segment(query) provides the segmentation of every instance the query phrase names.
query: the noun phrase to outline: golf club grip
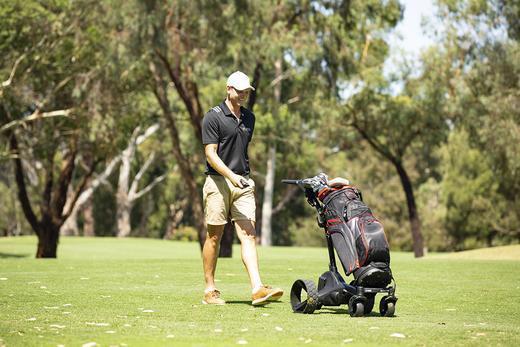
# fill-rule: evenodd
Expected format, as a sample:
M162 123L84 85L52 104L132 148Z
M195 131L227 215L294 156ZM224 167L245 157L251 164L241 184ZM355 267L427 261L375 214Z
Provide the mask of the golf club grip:
M286 179L282 179L281 183L282 181L282 183L291 184L296 184L294 185L298 184L299 180Z

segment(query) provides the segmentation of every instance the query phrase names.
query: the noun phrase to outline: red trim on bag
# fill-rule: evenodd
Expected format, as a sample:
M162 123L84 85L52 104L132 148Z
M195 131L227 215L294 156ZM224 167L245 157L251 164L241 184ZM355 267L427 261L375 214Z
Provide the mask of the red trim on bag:
M326 224L328 225L326 226L331 226L339 224L342 222L341 219L337 218L335 219L331 219L327 220Z

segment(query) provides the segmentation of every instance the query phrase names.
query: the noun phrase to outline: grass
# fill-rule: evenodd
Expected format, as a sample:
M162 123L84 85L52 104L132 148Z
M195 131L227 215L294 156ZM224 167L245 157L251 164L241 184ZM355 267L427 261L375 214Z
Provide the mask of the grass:
M228 304L218 307L201 305L202 281L202 268L197 244L144 239L80 238L62 238L57 259L43 260L34 259L36 241L34 237L0 238L0 346L80 346L93 342L103 346L227 346L247 343L253 346L293 345L336 346L346 345L491 345L520 346L520 246L511 246L500 250L497 255L511 254L504 260L491 260L486 250L469 253L472 258L462 257L462 253L448 255L433 255L417 260L409 253L392 252L392 268L398 284L396 318L383 318L376 314L361 318L350 318L345 306L317 311L314 315L293 315L287 293L281 301L262 308L250 306L250 293L247 276L239 259L239 248L234 249L234 259L220 259L217 271L218 284ZM261 270L264 282L282 287L288 292L294 280L301 278L317 279L327 266L326 248L259 248Z

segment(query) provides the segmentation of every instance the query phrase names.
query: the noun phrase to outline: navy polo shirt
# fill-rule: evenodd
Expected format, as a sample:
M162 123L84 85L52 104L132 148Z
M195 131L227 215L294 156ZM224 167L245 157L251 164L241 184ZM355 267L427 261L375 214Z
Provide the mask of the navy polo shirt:
M230 170L239 175L248 175L250 171L248 153L248 145L252 138L255 122L255 117L252 112L243 107L240 108L241 114L240 120L235 117L223 101L219 106L213 108L206 113L202 121L202 140L204 145L211 144L218 144L217 153L220 158ZM206 169L205 173L208 175L220 175L206 160Z

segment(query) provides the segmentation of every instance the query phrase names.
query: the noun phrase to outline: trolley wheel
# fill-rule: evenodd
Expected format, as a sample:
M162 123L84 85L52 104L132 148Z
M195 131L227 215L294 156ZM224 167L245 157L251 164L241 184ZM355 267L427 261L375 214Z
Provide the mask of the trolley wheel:
M375 294L370 294L366 295L367 300L364 307L364 313L365 315L371 313L373 309L375 301Z
M380 302L379 309L381 316L388 317L390 317L394 316L395 312L396 299L392 297L386 296L382 298Z
M349 312L350 316L355 317L362 317L365 311L364 304L364 299L363 301L360 297L354 296L352 296L349 301L348 308L349 306Z
M318 297L318 292L316 288L315 283L311 280L303 280L299 279L294 282L291 291L291 303L293 312L298 313L312 314L318 307L321 307ZM302 298L302 291L306 291L306 298Z

